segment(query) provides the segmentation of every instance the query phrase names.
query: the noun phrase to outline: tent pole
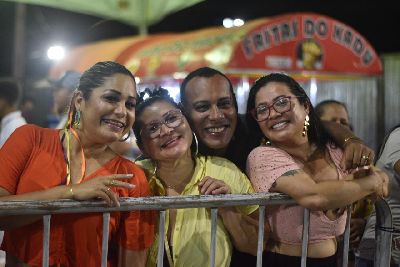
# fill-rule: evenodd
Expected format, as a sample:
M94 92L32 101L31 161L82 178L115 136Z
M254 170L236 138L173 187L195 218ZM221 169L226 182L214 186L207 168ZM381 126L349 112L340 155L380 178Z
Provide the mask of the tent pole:
M25 47L26 17L26 5L17 2L15 12L15 20L14 41L13 64L13 77L18 83L22 84L24 79L25 73Z

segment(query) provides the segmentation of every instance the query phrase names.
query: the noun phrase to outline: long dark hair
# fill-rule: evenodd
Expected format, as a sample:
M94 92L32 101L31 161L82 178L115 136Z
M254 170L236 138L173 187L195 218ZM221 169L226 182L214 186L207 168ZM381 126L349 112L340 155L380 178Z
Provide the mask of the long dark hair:
M143 147L143 141L140 132L143 126L139 118L140 118L145 109L150 106L157 102L165 102L182 111L182 114L184 114L180 106L173 99L169 94L168 90L161 87L158 87L153 89L147 88L140 93L135 111L136 120L134 124L133 129L136 139L136 141L140 149L144 148ZM197 149L196 140L193 140L191 146L191 153L194 158ZM194 132L190 127L192 134Z
M132 78L133 81L136 85L134 75L124 66L118 63L110 61L106 61L102 62L98 62L84 72L80 78L79 83L76 90L82 92L83 98L88 101L94 89L103 85L105 81L105 79L110 77L115 74L123 74L128 76ZM76 91L72 98L68 114L69 120L67 127L71 127L74 123L76 110L75 107L74 102L76 95Z
M262 87L266 85L271 82L278 82L287 85L290 90L298 99L301 104L306 104L309 106L309 110L310 124L308 132L308 138L309 142L315 144L320 148L324 150L326 145L328 141L332 141L322 126L322 124L313 107L309 98L304 90L296 80L289 76L285 74L281 73L272 73L258 79L253 85L250 90L247 105L247 109L246 118L248 125L249 129L258 136L262 138L263 134L256 120L251 116L251 112L255 107L255 101L256 95Z

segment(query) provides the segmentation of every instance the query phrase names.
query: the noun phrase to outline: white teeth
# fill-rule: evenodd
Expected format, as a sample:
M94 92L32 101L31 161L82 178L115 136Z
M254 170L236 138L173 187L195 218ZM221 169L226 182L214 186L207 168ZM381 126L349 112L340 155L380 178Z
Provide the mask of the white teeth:
M209 128L206 130L212 133L219 133L223 131L224 129L224 127L217 127L219 128L215 127L217 128Z
M278 123L272 126L273 129L279 128L285 125L287 122L281 122L279 123Z
M106 123L111 124L120 128L124 128L125 126L126 125L118 121L112 120L106 120L108 119L104 120Z

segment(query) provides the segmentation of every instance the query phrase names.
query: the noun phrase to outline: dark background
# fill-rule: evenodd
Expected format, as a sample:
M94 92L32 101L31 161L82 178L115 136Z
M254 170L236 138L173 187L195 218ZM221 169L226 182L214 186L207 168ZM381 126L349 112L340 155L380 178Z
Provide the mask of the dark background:
M380 54L400 51L400 9L395 1L355 1L351 0L343 1L303 0L245 0L241 1L235 0L208 0L168 16L158 23L149 28L149 33L172 32L181 32L199 29L205 27L222 25L223 18L228 17L234 18L238 17L246 20L283 14L291 12L313 12L326 15L338 20L352 27L368 40L376 50ZM137 34L136 28L118 22L81 14L39 6L27 5L25 54L26 58L25 81L44 78L52 62L47 59L46 54L47 48L55 42L70 47L98 40ZM12 76L12 66L14 30L15 2L0 1L0 76Z

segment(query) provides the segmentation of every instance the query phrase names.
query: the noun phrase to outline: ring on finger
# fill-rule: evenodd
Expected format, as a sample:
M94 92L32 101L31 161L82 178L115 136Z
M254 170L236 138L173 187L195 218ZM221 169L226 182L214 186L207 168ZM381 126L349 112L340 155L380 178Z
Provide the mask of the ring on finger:
M366 163L370 162L369 161L369 156L363 155L362 158L362 160Z
M111 185L116 185L117 183L115 179L111 179L108 184Z

